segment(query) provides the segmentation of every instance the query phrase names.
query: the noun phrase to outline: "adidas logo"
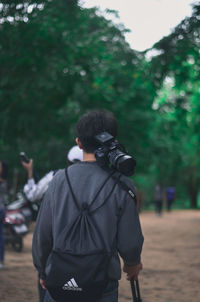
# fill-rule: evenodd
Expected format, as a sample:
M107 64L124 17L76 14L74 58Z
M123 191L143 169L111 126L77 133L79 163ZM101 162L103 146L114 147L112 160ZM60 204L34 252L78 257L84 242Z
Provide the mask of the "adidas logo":
M62 288L64 290L81 291L82 291L82 288L78 287L78 286L74 278L71 279L67 283L66 282Z

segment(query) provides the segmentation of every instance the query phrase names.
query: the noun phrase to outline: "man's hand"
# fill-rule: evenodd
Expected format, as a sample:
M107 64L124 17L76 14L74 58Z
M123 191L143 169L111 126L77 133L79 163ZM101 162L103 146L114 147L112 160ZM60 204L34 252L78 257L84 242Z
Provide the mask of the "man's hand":
M142 267L142 263L139 263L139 264L131 266L128 266L124 264L123 270L126 274L126 276L127 280L131 280L133 278L135 280L139 279L138 278L138 276L141 269L142 271L143 265Z
M41 279L40 278L40 283L41 287L45 290L47 290L45 286L45 280Z
M23 161L21 161L22 165L28 173L28 178L33 178L33 161L31 158L30 161L27 163Z

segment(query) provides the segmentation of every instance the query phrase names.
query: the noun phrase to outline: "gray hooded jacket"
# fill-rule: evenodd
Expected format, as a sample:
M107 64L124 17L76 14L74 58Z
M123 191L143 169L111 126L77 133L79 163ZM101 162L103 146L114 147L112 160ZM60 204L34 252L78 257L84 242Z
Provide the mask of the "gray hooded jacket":
M125 191L118 185L114 179L110 178L106 183L92 206L97 207L105 200L113 187L115 188L106 203L93 214L97 225L103 235L106 247L110 248L114 238L116 238L116 250L111 260L108 272L111 279L119 280L121 276L120 260L118 254L120 255L125 263L129 265L135 265L139 263L143 242L143 238L138 213L135 205L133 201ZM34 232L32 250L34 264L38 271L41 277L45 279L46 272L48 271L47 260L52 250L56 248L59 235L66 225L70 225L78 213L71 193L69 189L64 170L60 170L54 177L44 197L38 216ZM73 165L68 168L68 173L72 187L77 200L80 204L86 201L90 203L108 176L108 172L99 167L96 162L81 162ZM132 182L126 177L122 175L121 179L134 190Z

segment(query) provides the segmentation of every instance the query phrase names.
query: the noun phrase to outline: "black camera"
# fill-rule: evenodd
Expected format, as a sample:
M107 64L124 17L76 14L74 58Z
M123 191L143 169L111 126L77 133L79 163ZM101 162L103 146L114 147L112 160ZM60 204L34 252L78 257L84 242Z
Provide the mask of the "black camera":
M102 145L96 150L95 151L95 156L98 164L102 167L107 167L111 166L115 169L119 171L121 173L127 176L130 176L134 174L135 170L136 162L134 158L133 158L129 155L128 154L125 149L120 143L115 141L113 136L107 132L103 132L95 136L96 141Z
M25 152L20 152L19 156L20 154L20 158L22 162L29 163L30 161L30 159L26 156Z

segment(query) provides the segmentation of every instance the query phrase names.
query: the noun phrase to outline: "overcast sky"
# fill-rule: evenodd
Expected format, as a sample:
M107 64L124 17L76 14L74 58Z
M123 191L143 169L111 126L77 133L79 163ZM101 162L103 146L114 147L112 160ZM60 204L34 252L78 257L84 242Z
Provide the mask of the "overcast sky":
M154 43L158 41L164 36L168 35L174 27L180 23L186 16L190 16L192 11L191 4L199 1L195 0L81 0L84 2L84 6L89 8L90 7L97 6L103 10L107 8L117 10L119 13L120 20L119 22L124 24L126 28L130 29L132 31L125 36L132 48L141 51L151 47Z

